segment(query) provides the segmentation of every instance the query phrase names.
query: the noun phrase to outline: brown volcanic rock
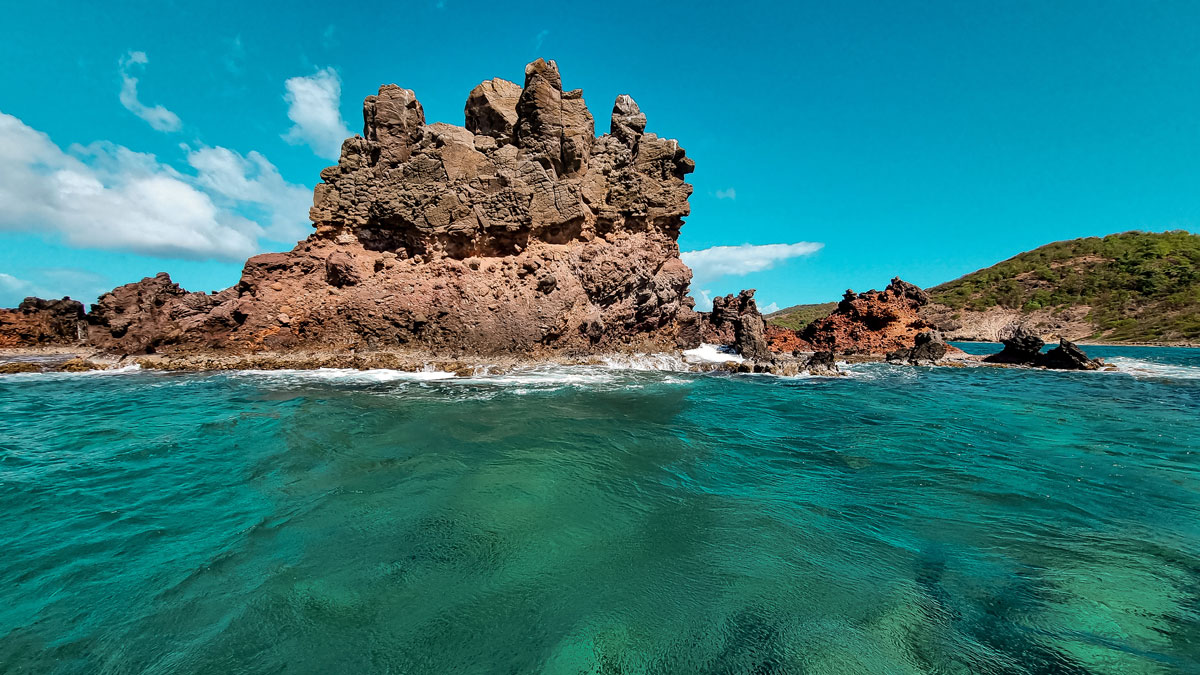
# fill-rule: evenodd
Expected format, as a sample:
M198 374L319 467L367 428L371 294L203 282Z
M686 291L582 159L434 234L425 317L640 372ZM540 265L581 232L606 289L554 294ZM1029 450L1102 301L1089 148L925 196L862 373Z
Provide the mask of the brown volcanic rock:
M719 296L713 299L712 311L704 315L705 320L702 327L702 338L704 342L731 346L743 357L754 360L770 360L773 356L767 342L765 321L754 300L755 289L742 290L738 295Z
M102 298L93 309L91 339L99 346L126 353L164 348L383 348L402 345L482 353L609 349L624 346L695 346L700 329L687 290L692 274L679 258L677 239L692 189L683 179L695 166L677 142L642 133L633 99L614 105L612 128L620 134L594 138L593 121L578 90L563 93L556 64L539 60L527 66L525 86L515 98L511 83L493 79L476 87L466 105L467 127L424 123L423 110L411 91L389 84L364 102L364 135L345 140L338 165L323 169L310 214L317 232L290 252L258 255L248 260L238 285L214 295L185 293L163 275L118 289Z
M475 87L470 93L465 108L465 128L476 135L490 136L498 140L501 144L511 142L515 125L518 119L516 107L522 92L522 87L512 82L498 78L494 78Z
M917 286L894 278L883 292L873 291L857 294L848 290L834 312L809 324L799 333L781 328L770 332L771 349L778 351L799 349L807 351L829 351L850 354L885 355L899 349L909 349L915 346L917 335L929 327L919 315L919 309L928 302L928 295Z
M57 300L47 300L28 296L16 309L0 309L0 348L72 344L79 342L85 336L83 305L67 297Z
M153 352L161 345L170 345L186 340L202 340L216 330L211 313L222 300L233 300L237 295L230 289L214 295L185 291L164 272L137 282L121 286L101 296L88 314L88 342L99 346L116 348L125 353Z

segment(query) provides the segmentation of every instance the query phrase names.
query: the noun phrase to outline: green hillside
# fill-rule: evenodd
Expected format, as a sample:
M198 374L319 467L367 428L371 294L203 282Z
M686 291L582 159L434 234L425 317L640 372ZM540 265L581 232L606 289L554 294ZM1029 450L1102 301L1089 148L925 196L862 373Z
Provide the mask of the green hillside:
M838 306L836 302L815 304L805 304L788 307L769 314L765 317L768 323L799 331L814 320L827 316Z
M1091 306L1088 319L1096 329L1095 336L1113 340L1194 340L1200 337L1200 236L1183 231L1152 233L1132 232L1051 243L929 290L933 300L955 309L981 311L996 306L1025 311L1047 308L1056 311L1075 306Z

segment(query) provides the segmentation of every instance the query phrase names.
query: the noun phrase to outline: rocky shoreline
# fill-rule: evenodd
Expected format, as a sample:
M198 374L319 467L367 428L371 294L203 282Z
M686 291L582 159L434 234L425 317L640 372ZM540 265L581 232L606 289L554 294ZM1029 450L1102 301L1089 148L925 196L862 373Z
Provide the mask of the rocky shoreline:
M434 369L460 373L533 364L587 364L644 353L681 359L704 343L728 348L737 356L726 360L719 354L690 369L751 373L835 375L839 359L883 360L910 365L962 365L976 360L946 343L929 317L929 294L897 277L882 291L849 292L830 315L795 331L767 325L750 290L714 299L712 312L696 312L689 292L693 272L680 259L678 240L693 188L685 179L696 167L678 142L646 131L647 118L628 94L616 97L607 132L599 137L580 89L565 90L556 63L539 59L526 66L523 85L495 78L473 88L464 107L465 126L427 122L415 92L389 83L363 101L363 133L345 140L338 164L322 170L310 213L314 232L290 251L257 255L246 261L238 284L214 293L186 291L165 272L105 292L87 313L78 301L29 298L14 310L0 310L0 348L74 350L69 359L45 359L31 352L0 365L0 373L90 369L135 364L154 370L214 370L343 368ZM1083 368L1092 362L1064 340L1064 358L1000 357L1004 365Z

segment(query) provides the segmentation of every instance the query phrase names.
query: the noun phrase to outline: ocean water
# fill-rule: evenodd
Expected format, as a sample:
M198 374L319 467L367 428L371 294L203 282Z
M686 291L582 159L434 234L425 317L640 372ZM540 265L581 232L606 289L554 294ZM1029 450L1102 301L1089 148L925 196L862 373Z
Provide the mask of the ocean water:
M1200 663L1200 350L1091 347L1121 372L1077 373L858 365L844 378L701 375L671 370L672 358L471 378L375 371L173 374L138 372L0 376L0 673L1198 673Z

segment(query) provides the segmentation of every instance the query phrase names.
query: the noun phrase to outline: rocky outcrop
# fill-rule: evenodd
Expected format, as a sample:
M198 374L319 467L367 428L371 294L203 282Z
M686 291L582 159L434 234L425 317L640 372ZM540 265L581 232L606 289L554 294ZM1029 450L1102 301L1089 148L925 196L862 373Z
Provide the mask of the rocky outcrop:
M928 302L927 294L916 286L895 277L883 292L871 291L856 294L848 289L837 307L830 315L812 322L799 332L773 326L767 336L772 350L779 351L805 350L882 356L900 349L911 349L915 346L917 335L930 327L919 315L920 308Z
M1060 345L1050 350L1042 356L1041 365L1047 368L1054 369L1077 370L1098 370L1103 364L1101 360L1088 357L1086 353L1074 343L1065 339L1060 339Z
M754 297L755 289L747 289L739 293L714 298L711 312L700 313L699 339L704 342L730 347L745 359L741 362L727 364L727 368L736 372L751 373L762 373L790 376L805 372L817 375L839 375L833 354L827 351L808 354L803 350L782 352L772 350L768 342L764 317L759 311Z
M100 299L90 316L90 339L101 348L126 353L168 349L382 349L397 346L480 353L593 350L696 345L699 335L698 319L686 294L692 274L679 258L677 240L692 189L684 180L695 166L677 142L645 132L645 118L629 96L620 96L614 105L608 133L596 139L593 119L579 90L564 91L556 63L539 59L526 67L524 86L494 78L472 89L465 106L465 127L427 122L414 91L387 84L363 102L364 134L345 140L337 166L323 169L310 214L316 232L290 252L259 255L248 260L238 285L216 294L186 293L163 275L118 288Z
M703 316L701 334L704 342L729 346L745 358L756 360L768 360L773 356L765 337L766 327L765 321L754 300L755 289L742 290L737 296L731 294L714 298L712 310Z
M1097 370L1104 364L1099 360L1090 358L1075 343L1061 338L1059 346L1044 353L1041 351L1046 344L1035 331L1026 325L1020 324L1009 328L1002 341L1003 347L1002 351L985 357L982 361L989 363L1069 370Z
M987 356L983 360L988 363L1033 365L1039 360L1041 350L1046 344L1038 334L1025 325L1010 326L1005 337L1001 339L1003 348L1001 352Z
M16 309L0 309L0 348L77 344L86 337L83 305L67 297L57 300L47 300L29 296Z
M906 363L910 365L933 365L945 357L950 348L939 331L925 331L917 334L912 348L900 348L888 353L886 357L887 361L893 363Z

